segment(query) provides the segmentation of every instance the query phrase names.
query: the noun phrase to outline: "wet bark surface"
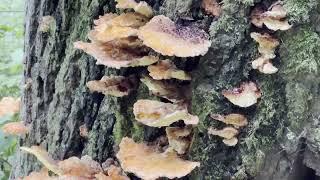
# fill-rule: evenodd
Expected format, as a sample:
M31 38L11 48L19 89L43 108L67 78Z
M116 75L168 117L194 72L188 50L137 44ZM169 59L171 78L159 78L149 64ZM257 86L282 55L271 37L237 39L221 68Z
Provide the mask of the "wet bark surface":
M320 112L320 80L319 76L320 66L320 3L315 0L304 1L294 0L287 0L284 5L287 10L290 21L294 26L288 31L271 33L280 40L281 44L277 52L277 58L273 61L279 72L272 75L264 75L252 70L250 62L258 56L257 45L250 37L250 32L268 32L268 29L257 29L251 25L249 17L252 8L258 4L268 7L273 1L259 1L247 0L239 1L223 0L223 13L219 18L205 15L200 8L201 0L149 0L156 13L165 15L178 22L190 16L195 20L187 23L194 23L207 31L213 43L208 53L204 57L188 58L171 58L179 67L192 72L193 78L191 83L192 93L191 112L200 117L200 123L195 129L193 144L187 158L201 162L201 166L186 178L193 179L315 179L320 172ZM151 128L140 125L133 118L132 107L136 99L151 98L145 85L140 85L137 91L127 97L117 98L89 92L85 85L87 81L99 79L104 75L118 74L123 75L135 74L140 75L146 73L143 68L128 68L117 70L95 65L95 59L73 47L73 42L80 40L87 41L87 33L91 29L93 20L106 12L121 12L115 9L115 2L107 0L27 0L26 5L25 44L23 107L21 118L31 125L31 132L20 139L20 146L40 145L46 148L55 159L63 159L73 156L89 155L99 162L104 162L107 158L114 157L119 142L123 136L131 136L137 141L152 141L164 133L164 129ZM239 143L236 147L227 147L222 143L220 138L207 135L207 128L211 126L220 127L222 125L209 118L210 113L241 113L246 115L250 124L240 132ZM240 108L233 105L222 96L221 90L235 87L246 80L256 82L262 92L262 97L255 106L248 108ZM33 156L18 151L16 162L12 171L11 180L42 167ZM41 20L43 16L52 16L56 21L50 22L48 32L40 31ZM89 131L88 139L79 135L80 125L86 125Z

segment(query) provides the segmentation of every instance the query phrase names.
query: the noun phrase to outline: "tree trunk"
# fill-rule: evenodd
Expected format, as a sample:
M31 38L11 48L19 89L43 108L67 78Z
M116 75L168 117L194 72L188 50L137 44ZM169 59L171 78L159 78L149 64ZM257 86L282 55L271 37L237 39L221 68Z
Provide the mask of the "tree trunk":
M320 174L320 80L319 76L320 66L320 3L316 0L285 0L284 5L293 28L289 30L274 33L281 43L277 52L277 57L273 62L279 69L278 73L271 75L262 74L251 68L251 61L258 56L257 45L250 37L250 32L266 32L252 26L249 17L253 6L261 4L267 7L273 2L266 0L223 0L223 14L218 18L205 15L200 7L201 0L147 0L157 14L163 14L176 21L181 17L191 17L208 32L213 43L208 53L204 57L186 58L173 58L179 67L192 71L193 79L191 83L192 91L192 113L199 116L200 122L195 129L193 144L188 155L189 159L201 162L201 167L189 174L188 179L287 179L317 179L316 175ZM104 162L107 158L114 157L117 150L117 145L124 136L132 137L137 141L152 141L164 133L164 129L151 128L138 124L134 119L132 108L137 99L151 97L146 87L141 84L136 92L127 97L117 98L89 92L85 85L87 81L99 79L104 75L116 74L125 75L142 73L140 68L126 68L119 70L95 65L95 59L73 48L73 42L80 40L87 41L87 33L91 28L94 19L106 12L116 12L114 0L28 0L26 4L24 81L22 119L31 125L31 132L20 139L20 146L40 145L47 148L54 159L63 159L73 156L89 155L99 162ZM238 145L231 147L225 146L218 137L207 135L207 128L216 124L209 116L210 112L223 114L239 112L246 115L249 121L249 125L240 132ZM233 105L222 96L221 90L235 87L246 80L256 82L263 94L257 105L249 108L239 108ZM18 150L16 162L11 175L11 179L26 175L32 171L41 167L34 157ZM56 22L51 22L48 32L39 31L42 16L53 16ZM87 140L79 135L79 126L84 124L90 129Z

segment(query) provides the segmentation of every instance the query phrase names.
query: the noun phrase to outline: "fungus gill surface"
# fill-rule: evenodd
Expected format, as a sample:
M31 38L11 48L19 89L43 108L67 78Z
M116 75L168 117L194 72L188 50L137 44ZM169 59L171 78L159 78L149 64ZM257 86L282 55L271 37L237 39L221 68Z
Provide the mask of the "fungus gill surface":
M120 149L116 156L120 162L121 166L124 171L133 173L137 176L143 179L156 179L160 177L175 178L179 178L185 176L191 172L196 167L200 166L200 162L195 162L184 160L178 157L174 151L160 153L156 151L156 149L141 143L141 144L136 143L131 139L125 136L119 145Z
M13 122L7 123L2 126L2 130L5 134L16 135L20 135L27 134L29 132L29 128L21 121L19 122Z
M188 87L183 87L185 86L179 87L176 85L175 84L162 81L155 80L147 76L145 76L139 80L147 86L149 90L152 94L166 99L172 102L176 102L175 103L186 101L185 93L184 92L188 90Z
M151 17L153 16L153 12L152 7L149 6L145 1L141 1L138 3L134 0L116 0L117 3L116 8L123 9L134 9L134 11L143 15L147 17Z
M181 80L191 80L191 76L184 71L182 70L177 69L177 68L173 62L169 60L160 60L162 61L158 61L158 63L153 65L148 66L149 75L154 79L156 80L169 79L173 78Z
M147 66L154 63L158 61L158 58L154 56L149 56L145 53L139 52L138 48L135 52L135 49L119 47L117 44L113 43L102 43L94 42L88 43L79 41L74 43L75 48L80 49L84 51L89 54L95 58L96 58L97 62L96 64L101 64L110 67L116 68L118 69L122 67Z
M154 17L145 25L141 27L138 33L138 37L142 40L145 45L151 48L157 52L163 55L183 57L190 57L202 55L206 54L211 44L205 31L194 26L184 26L176 24L167 17L162 15L159 15Z
M257 103L257 100L261 97L261 93L255 83L251 82L245 82L241 84L239 88L235 88L231 90L223 90L222 94L225 97L232 103L240 107L248 107L253 105Z
M191 140L189 136L191 133L192 129L187 127L182 128L180 127L166 127L166 134L169 142L169 146L175 150L178 154L184 154L188 150Z
M277 30L282 30L282 31L290 29L292 27L285 18L287 13L286 12L286 11L281 4L277 2L270 7L268 11L265 12L259 7L254 8L254 9L251 14L251 23L260 28L262 28L263 24L269 29L272 30L276 31Z
M96 80L87 82L87 84L86 84L90 91L95 92L99 92L108 95L119 97L129 95L129 93L135 89L136 89L138 81L135 77L131 76L132 77L116 76L105 76L100 80Z
M185 107L175 104L160 102L161 101L149 100L144 99L142 100L138 100L134 105L133 112L137 121L142 123L143 124L153 127L159 127L168 126L173 123L180 120L183 120L185 124L197 124L199 121L198 117L193 115L189 114L187 109Z

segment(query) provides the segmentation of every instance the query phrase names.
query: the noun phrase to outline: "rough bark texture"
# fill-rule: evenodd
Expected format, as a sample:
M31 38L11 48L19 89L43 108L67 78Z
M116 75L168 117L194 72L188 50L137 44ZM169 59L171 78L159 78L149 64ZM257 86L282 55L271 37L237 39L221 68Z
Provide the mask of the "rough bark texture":
M271 5L272 1L267 0L223 0L223 12L220 18L214 18L204 15L200 8L201 0L147 0L158 14L163 14L175 20L181 17L193 17L199 25L209 32L213 45L205 56L194 58L174 58L175 62L182 68L193 71L192 91L192 112L200 117L200 124L196 128L192 148L188 155L189 159L200 161L202 165L187 178L192 179L281 179L316 179L316 174L320 174L320 80L319 76L320 60L320 2L316 0L285 0L284 3L294 27L288 31L274 33L281 41L275 62L280 71L273 75L263 75L251 69L250 62L258 56L257 46L249 36L252 31L267 31L253 28L249 21L249 14L255 4ZM132 105L137 99L150 97L146 88L142 84L137 91L129 97L121 98L109 97L89 92L84 85L87 81L100 78L105 74L144 74L143 68L132 68L117 70L95 65L95 59L73 48L73 41L85 40L94 19L105 12L116 12L114 0L28 0L26 4L25 66L24 83L31 82L23 91L23 108L22 119L31 124L32 132L21 139L19 145L28 146L40 144L48 149L55 159L62 159L72 156L90 155L100 162L114 156L118 144L123 136L130 136L139 141L151 141L163 133L165 129L148 128L137 123L133 118ZM222 144L221 139L208 135L206 130L209 126L218 125L207 116L211 113L230 113L239 112L247 115L250 124L239 134L240 143L235 147L228 147ZM249 108L238 108L229 103L221 94L221 90L237 86L241 81L255 81L259 86L263 94L258 104ZM10 179L14 179L40 167L35 158L24 153L19 153ZM51 24L49 31L44 33L38 30L40 18L47 15L53 16L57 22ZM79 127L85 123L91 132L87 140L79 136Z

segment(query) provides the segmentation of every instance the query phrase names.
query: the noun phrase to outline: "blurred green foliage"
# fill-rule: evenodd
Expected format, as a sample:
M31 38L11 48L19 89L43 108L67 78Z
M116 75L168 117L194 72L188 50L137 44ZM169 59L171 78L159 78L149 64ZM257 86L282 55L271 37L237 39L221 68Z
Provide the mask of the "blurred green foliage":
M24 0L0 0L0 100L4 97L9 96L20 97L20 86L22 74L23 52L23 38L24 30L23 32L24 14ZM0 179L4 180L8 179L11 170L11 166L16 148L17 138L12 136L5 136L0 130ZM0 127L4 124L8 122L15 121L19 121L19 115L9 115L4 117L0 117Z

